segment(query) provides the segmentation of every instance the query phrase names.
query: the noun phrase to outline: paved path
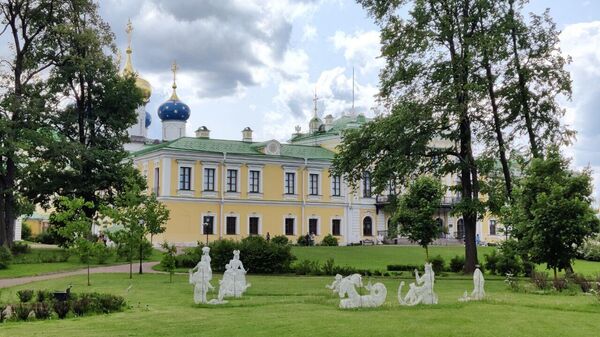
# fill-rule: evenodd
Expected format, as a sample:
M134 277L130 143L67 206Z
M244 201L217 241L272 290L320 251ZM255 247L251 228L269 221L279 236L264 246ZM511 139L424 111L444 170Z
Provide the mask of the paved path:
M65 272L59 272L55 273L24 277L0 279L0 288L5 288L29 283L38 281L62 278L70 276L87 274L87 268ZM129 264L121 264L123 265L118 265L90 268L90 274L105 273L129 273ZM159 262L146 262L142 264L142 269L144 273L164 273L152 269L153 266L159 264ZM133 272L136 273L139 271L139 264L133 264Z

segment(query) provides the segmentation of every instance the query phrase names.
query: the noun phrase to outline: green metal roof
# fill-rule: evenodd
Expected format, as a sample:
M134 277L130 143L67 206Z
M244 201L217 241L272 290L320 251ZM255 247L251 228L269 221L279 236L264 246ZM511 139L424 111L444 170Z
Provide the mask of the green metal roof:
M301 159L332 160L334 156L333 152L319 146L309 146L301 145L281 144L280 156L264 154L261 150L268 142L248 142L228 140L201 138L184 137L175 140L154 145L148 146L138 151L132 153L132 157L138 157L145 154L155 152L163 149L168 150L215 153L222 153L242 155L273 157L288 157Z
M330 129L326 131L319 131L312 133L300 134L293 137L289 142L292 142L315 138L319 138L323 136L341 135L344 130L358 128L360 127L369 121L364 115L360 114L356 116L342 116L332 122Z

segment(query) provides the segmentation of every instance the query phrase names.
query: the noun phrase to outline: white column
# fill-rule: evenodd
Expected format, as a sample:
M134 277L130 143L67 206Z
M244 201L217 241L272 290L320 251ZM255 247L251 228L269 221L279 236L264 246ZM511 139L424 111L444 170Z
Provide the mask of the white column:
M21 238L22 224L23 219L24 218L20 217L16 219L15 224L14 241L20 241L23 239Z

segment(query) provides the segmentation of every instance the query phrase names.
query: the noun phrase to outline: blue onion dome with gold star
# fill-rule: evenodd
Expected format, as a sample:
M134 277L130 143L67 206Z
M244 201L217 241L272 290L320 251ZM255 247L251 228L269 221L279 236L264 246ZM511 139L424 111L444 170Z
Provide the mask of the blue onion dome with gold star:
M188 105L182 102L178 97L176 91L177 87L176 82L176 72L178 68L175 62L172 67L173 75L173 92L170 98L165 102L159 106L158 110L158 114L159 118L163 121L187 121L190 116L191 111Z
M145 128L147 128L151 125L152 119L152 118L151 114L147 111L145 111Z

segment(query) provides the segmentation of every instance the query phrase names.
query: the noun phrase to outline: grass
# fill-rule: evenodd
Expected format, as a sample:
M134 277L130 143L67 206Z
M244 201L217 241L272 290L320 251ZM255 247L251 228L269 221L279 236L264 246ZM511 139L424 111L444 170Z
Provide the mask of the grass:
M0 325L0 336L13 336L208 336L328 336L332 335L353 336L541 336L596 336L600 328L600 302L593 297L580 294L571 296L559 294L543 295L509 292L501 280L487 280L486 285L488 299L480 303L460 303L456 300L464 291L472 288L472 280L438 280L435 287L441 304L435 306L399 307L395 294L400 280L391 278L380 279L372 278L373 282L382 281L388 289L387 301L382 308L343 311L338 308L339 298L323 286L332 281L331 277L261 276L248 275L248 281L253 284L243 299L234 300L223 306L194 305L192 299L192 286L188 284L187 276L176 275L171 285L167 275L137 275L130 281L125 274L94 275L92 287L85 286L85 276L79 276L40 282L2 290L0 301L14 301L18 289L61 289L72 282L74 292L95 291L125 296L131 308L122 313L58 320L27 322L8 322ZM220 275L214 275L213 284L217 284ZM126 290L131 284L131 291Z
M87 264L80 263L78 256L71 255L66 262L40 263L12 263L8 269L0 270L0 279L7 278L33 276L51 273L64 272L86 268ZM34 256L38 254L43 254L49 252L55 252L60 250L58 249L36 248L31 250L31 252L23 255ZM127 263L126 262L118 260L113 256L104 264L100 265L96 263L90 266L104 266ZM152 255L145 261L159 261L162 257L162 253L154 248ZM16 259L28 258L21 255L15 258Z

